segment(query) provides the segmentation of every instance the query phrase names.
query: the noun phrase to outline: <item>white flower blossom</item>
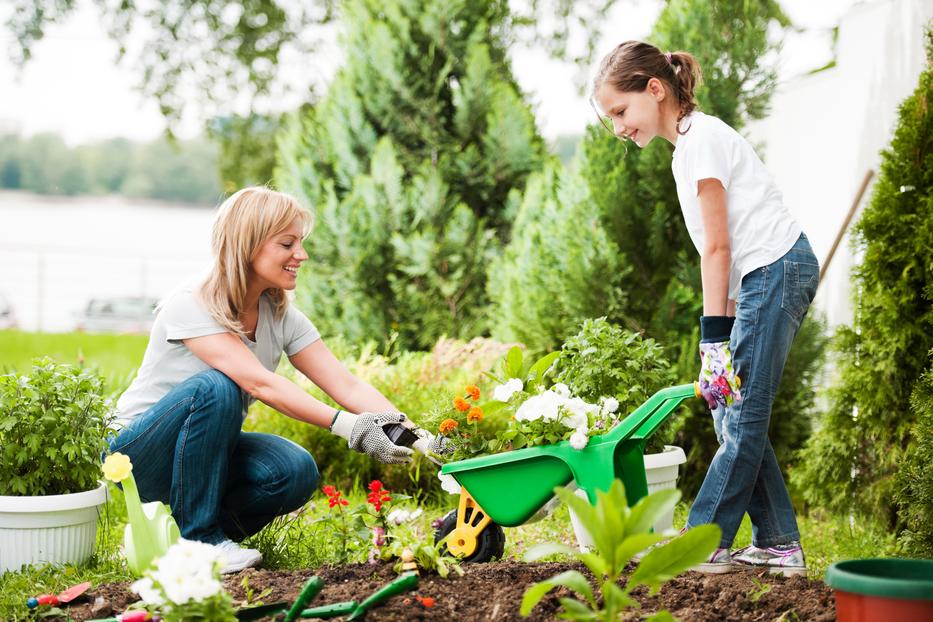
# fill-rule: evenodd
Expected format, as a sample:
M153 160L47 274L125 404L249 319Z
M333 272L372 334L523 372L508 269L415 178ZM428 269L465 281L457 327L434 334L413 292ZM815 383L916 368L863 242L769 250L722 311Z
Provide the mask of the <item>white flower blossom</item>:
M156 589L151 578L145 577L133 583L130 588L133 592L137 593L144 602L155 605L164 605L164 600L160 591Z
M214 546L204 543L182 539L167 550L165 554L157 561L155 569L149 571L146 578L135 583L133 588L146 602L156 602L149 599L154 597L162 600L157 590L153 587L158 584L165 599L177 605L206 599L222 591L222 585L215 575L215 566L220 560L220 554Z
M515 415L515 419L520 421L524 420L531 421L542 418L546 421L558 420L559 414L559 409L564 400L560 395L551 391L545 391L537 395L529 398L518 408Z
M438 472L438 477L441 482L442 489L449 494L460 494L461 488L453 476Z
M619 407L619 403L617 399L613 397L603 397L600 399L600 403L603 413L613 413L617 411Z
M562 383L556 383L550 390L556 393L562 397L566 398L570 398L570 392L569 388L566 384Z
M585 431L578 429L571 436L569 440L570 444L574 449L581 450L587 446L589 438Z
M400 525L406 522L411 522L421 515L423 511L421 507L411 511L400 508L392 510L388 515L386 520L397 525Z
M504 384L496 387L493 392L493 399L502 402L508 402L514 394L523 390L523 384L521 380L517 378L511 378Z

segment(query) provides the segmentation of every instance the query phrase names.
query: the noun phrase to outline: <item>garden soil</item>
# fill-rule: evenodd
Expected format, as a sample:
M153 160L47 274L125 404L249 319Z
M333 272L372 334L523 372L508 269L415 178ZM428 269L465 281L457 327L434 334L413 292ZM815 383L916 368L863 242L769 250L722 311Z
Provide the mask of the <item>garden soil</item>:
M641 603L641 609L628 614L625 620L640 620L661 609L667 609L683 622L763 621L772 622L811 621L819 622L835 620L835 606L832 591L821 582L799 577L784 579L748 569L727 574L710 575L688 572L666 583L657 596L650 596L644 587L637 588L632 595ZM464 576L451 575L447 580L424 572L415 591L394 597L368 612L364 619L372 621L471 621L554 620L559 609L558 598L570 595L566 588L558 588L547 595L526 619L519 616L519 606L526 587L569 569L579 570L590 576L582 565L571 563L526 563L508 561L463 565ZM316 575L325 581L324 588L309 606L316 606L350 600L360 601L397 576L390 565L353 564L306 571L277 571L249 569L226 577L225 586L239 604L246 598L242 584L245 576L254 595L271 588L262 602L293 601L309 576ZM83 621L120 612L137 599L124 582L93 587L83 599L67 608L72 620ZM433 606L427 608L416 596L434 598ZM99 604L95 615L91 611L94 600Z

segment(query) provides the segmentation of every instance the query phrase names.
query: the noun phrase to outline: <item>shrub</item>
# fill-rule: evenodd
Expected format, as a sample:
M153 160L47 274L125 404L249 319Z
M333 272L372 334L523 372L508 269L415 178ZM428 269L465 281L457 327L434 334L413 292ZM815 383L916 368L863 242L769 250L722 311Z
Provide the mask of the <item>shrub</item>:
M854 230L854 243L864 258L851 277L855 325L838 330L834 343L838 354L838 383L831 392L831 405L802 453L804 464L793 477L809 502L840 512L854 512L872 516L892 528L903 528L906 517L896 517L895 478L904 465L919 411L911 408L910 400L915 384L930 364L927 354L933 346L933 308L929 299L933 286L933 141L933 26L927 29L927 66L920 76L917 90L901 104L898 123L890 148L883 152L879 176L870 201Z
M933 471L930 467L933 462L933 367L930 367L916 384L910 400L917 420L910 434L912 441L907 451L905 463L898 472L897 491L897 500L899 512L906 527L898 539L908 553L923 558L933 558Z
M35 360L30 373L13 373L0 376L0 495L54 495L81 492L97 488L100 473L101 454L106 448L105 433L113 410L105 395L103 380L95 373L72 365L58 364L47 358Z

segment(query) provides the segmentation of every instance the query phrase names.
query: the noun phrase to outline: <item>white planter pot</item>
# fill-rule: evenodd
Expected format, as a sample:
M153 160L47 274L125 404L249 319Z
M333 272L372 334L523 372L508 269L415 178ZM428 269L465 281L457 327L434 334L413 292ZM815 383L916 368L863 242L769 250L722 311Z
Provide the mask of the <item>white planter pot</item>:
M96 489L74 494L39 496L0 496L0 574L9 571L18 571L23 564L54 563L81 563L88 559L93 552L96 540L96 532L100 506L107 502L108 495L106 483Z
M666 446L662 453L646 454L644 458L649 495L658 490L675 488L679 472L679 465L686 462L686 456L682 448L674 446ZM571 523L581 551L592 549L593 541L588 532L583 528L574 512L570 510ZM673 509L659 518L654 525L654 533L662 533L672 528L673 524ZM584 499L587 499L586 492L578 488L574 493Z

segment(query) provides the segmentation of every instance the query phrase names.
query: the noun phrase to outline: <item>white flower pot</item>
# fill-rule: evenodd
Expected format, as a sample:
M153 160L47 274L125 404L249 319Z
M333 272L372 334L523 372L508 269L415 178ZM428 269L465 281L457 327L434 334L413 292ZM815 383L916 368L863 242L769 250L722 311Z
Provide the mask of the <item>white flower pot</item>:
M649 495L658 490L676 488L676 483L679 471L679 465L686 462L686 456L682 448L675 446L666 446L662 453L646 454L644 458ZM570 518L579 548L583 551L591 549L593 544L590 534L583 528L574 512L570 509ZM673 523L673 509L659 518L654 525L654 533L660 533L672 529ZM586 492L578 488L574 493L584 499L587 499Z
M18 571L23 564L56 563L82 563L90 557L95 547L99 507L108 501L107 485L103 483L94 490L74 494L39 496L0 496L0 574L9 571Z

